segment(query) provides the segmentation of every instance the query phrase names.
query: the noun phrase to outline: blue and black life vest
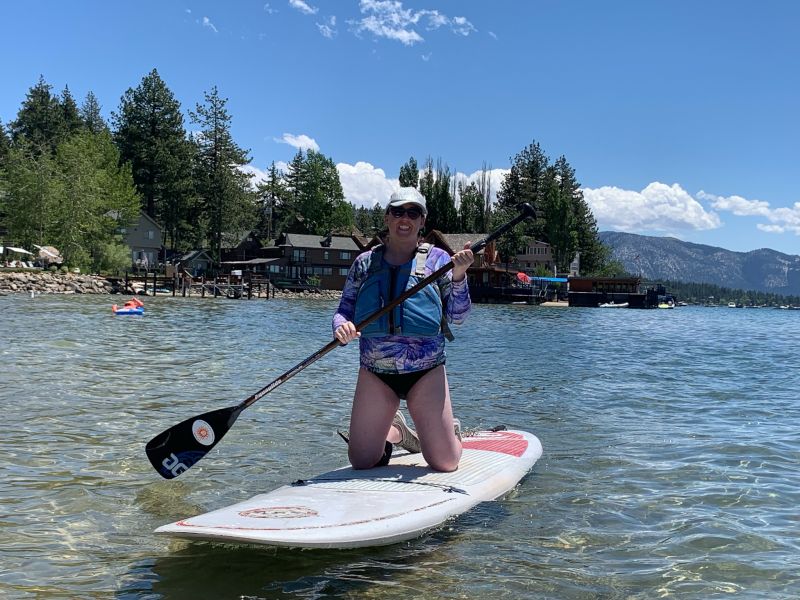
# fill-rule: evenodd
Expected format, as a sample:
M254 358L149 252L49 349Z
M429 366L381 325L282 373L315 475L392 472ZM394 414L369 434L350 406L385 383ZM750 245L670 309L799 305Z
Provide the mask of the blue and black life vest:
M359 289L356 298L354 323L358 324L425 278L425 266L432 245L428 243L419 245L414 259L405 265L395 266L386 265L383 260L384 245L377 245L371 252L366 278ZM438 281L426 286L388 313L367 326L360 332L363 337L378 337L390 335L433 337L443 333L451 342L453 337L446 320L446 303Z

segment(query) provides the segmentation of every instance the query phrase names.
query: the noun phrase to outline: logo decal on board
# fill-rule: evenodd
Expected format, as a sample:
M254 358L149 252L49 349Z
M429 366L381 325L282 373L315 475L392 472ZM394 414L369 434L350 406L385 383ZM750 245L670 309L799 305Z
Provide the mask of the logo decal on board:
M257 508L239 512L240 516L252 518L280 519L303 518L318 516L318 512L310 508L301 506L276 506L272 507Z
M201 419L196 419L192 425L192 432L195 439L201 444L205 446L209 446L213 444L215 439L215 435L211 426L205 421Z

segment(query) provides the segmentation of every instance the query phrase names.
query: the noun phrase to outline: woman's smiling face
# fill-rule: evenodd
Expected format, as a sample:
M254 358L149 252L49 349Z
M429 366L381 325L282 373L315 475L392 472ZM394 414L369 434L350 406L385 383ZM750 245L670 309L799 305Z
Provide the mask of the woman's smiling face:
M416 239L425 222L425 217L421 212L416 204L409 203L396 208L390 208L385 215L384 220L391 234L400 239L408 239L410 236Z

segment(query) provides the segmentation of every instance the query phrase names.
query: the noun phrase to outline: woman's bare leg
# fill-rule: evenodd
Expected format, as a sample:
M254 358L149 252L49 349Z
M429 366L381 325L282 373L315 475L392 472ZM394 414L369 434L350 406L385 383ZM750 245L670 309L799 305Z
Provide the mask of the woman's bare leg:
M391 426L393 418L399 407L399 400L394 392L373 373L361 368L359 372L350 419L350 437L348 447L349 460L354 469L366 469L374 467L383 456L387 439L399 442L399 432Z
M434 470L448 472L456 470L460 461L462 450L461 443L454 433L452 408L445 369L443 365L425 374L413 387L408 394L407 405L420 440L423 455L430 467Z

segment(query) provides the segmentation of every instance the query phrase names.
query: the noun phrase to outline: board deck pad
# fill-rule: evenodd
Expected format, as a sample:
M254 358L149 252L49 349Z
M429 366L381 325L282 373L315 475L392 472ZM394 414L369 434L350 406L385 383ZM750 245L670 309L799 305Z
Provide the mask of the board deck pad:
M239 544L256 544L305 548L351 548L385 545L415 538L481 502L497 499L512 490L541 456L542 446L537 437L527 432L511 430L498 432L481 431L463 439L463 454L458 470L450 473L437 472L430 469L421 454L395 453L388 466L359 471L344 467L287 485L236 504L160 527L155 533L191 539Z

